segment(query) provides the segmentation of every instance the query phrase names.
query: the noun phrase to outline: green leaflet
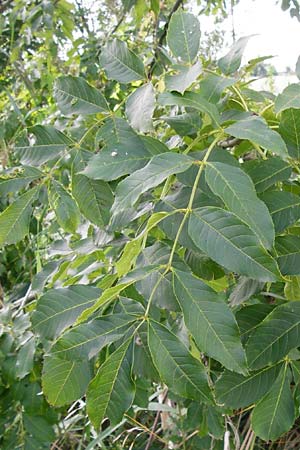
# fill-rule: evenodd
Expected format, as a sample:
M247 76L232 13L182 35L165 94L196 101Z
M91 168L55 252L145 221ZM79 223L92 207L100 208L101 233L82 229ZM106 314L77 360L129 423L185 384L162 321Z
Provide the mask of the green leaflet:
M242 120L240 120L226 128L225 131L228 134L240 139L246 139L251 141L269 151L276 154L285 160L288 156L287 147L281 136L276 132L269 128L265 120L260 117L254 116L250 116L252 117Z
M213 261L203 253L198 250L195 252L191 250L186 250L184 257L185 261L192 270L193 273L200 278L205 280L212 281L212 282L224 277L224 272L220 266Z
M95 312L101 307L106 305L117 296L121 292L125 289L130 286L137 281L146 277L150 273L158 268L158 265L154 265L150 266L146 266L141 269L134 270L128 273L125 277L121 278L119 283L113 286L106 289L100 297L96 301L92 306L83 311L76 321L76 324L79 324L85 321Z
M287 145L290 156L297 159L300 159L300 141L299 137L300 133L300 109L289 108L291 109L284 110L281 114L279 127L279 131L285 141Z
M16 363L16 374L17 378L22 379L28 374L30 373L33 367L34 363L34 356L36 348L36 343L34 337L32 337L22 346L18 353Z
M23 432L25 435L25 444L27 448L41 448L45 446L51 447L52 444L56 437L53 427L53 418L51 422L51 415L48 411L48 416L44 417L40 415L37 415L35 411L30 413L25 412L23 415ZM14 436L18 437L16 434Z
M50 357L72 360L77 359L85 360L90 359L94 356L105 346L123 337L126 331L129 330L133 323L136 321L137 317L133 315L123 314L113 314L94 319L87 323L84 323L72 328L61 336L52 346L50 352Z
M246 306L238 310L236 314L236 318L240 331L243 344L245 344L249 338L250 334L251 336L255 330L259 325L274 308L274 306L269 304L263 303L257 303L252 305Z
M276 239L276 243L275 245L278 256L277 259L281 272L285 275L300 275L300 236L287 235L285 236L280 236Z
M284 294L287 300L292 300L292 301L296 300L299 301L300 299L300 276L291 276L290 278L289 276L289 280L285 285L284 290Z
M128 118L130 125L136 130L140 132L147 132L153 130L152 120L152 116L155 108L155 92L152 83L148 83L136 89L128 98L126 102L126 114Z
M165 212L155 212L150 218L146 226L142 232L134 239L126 243L121 257L116 263L116 267L118 276L122 276L128 273L135 262L137 258L141 251L142 244L149 231L153 228L160 222L173 213Z
M28 234L32 208L32 204L36 198L40 187L35 187L18 198L0 214L0 246L12 244L16 243L22 239Z
M276 379L282 366L279 364L253 373L247 377L225 370L217 382L215 386L218 403L222 403L231 408L243 408L255 402L265 395L269 391Z
M108 417L111 424L115 425L120 422L124 414L129 408L134 400L135 390L135 386L131 377L132 355L132 337L121 345L118 349L114 351L102 365L95 377L91 382L88 388L87 395L87 410L89 417L95 428L99 428L103 419Z
M109 215L108 211L113 203L113 194L109 185L103 181L91 179L83 175L76 175L72 178L72 193L77 203L82 214L91 222L100 227L103 227L109 223Z
M245 353L241 344L238 327L233 314L228 307L218 296L214 291L199 279L186 272L174 270L174 291L183 312L185 324L190 332L199 348L209 356L219 361L228 369L239 373L246 374L247 372Z
M69 360L58 358L60 357L45 356L43 368L42 381L43 392L47 398L48 402L54 406L60 406L71 403L83 396L92 377L92 365L85 360Z
M257 160L246 162L244 165L244 169L252 179L254 183L256 192L259 193L263 192L276 183L282 181L287 180L291 176L292 170L290 165L284 161L276 157L272 157L266 160Z
M187 113L181 114L174 116L161 116L160 119L165 121L173 130L181 136L186 136L195 135L202 125L202 120L201 122L200 114L196 112L191 113Z
M17 176L12 177L12 176L6 177L8 176L0 176L0 196L5 195L11 192L17 192L30 183L35 180L42 177L43 173L38 169L28 166L24 166L26 167L22 167L21 173L17 173Z
M237 283L233 289L228 299L231 306L237 306L251 298L255 294L261 291L265 283L245 277L240 277Z
M228 78L224 77L214 74L208 74L202 81L201 79L200 85L201 95L209 102L214 103L218 103L221 98L221 95L225 89L235 83L235 78Z
M222 199L228 209L234 213L240 219L245 222L258 238L263 246L268 249L273 247L275 235L273 222L266 205L257 197L254 185L250 177L237 167L217 162L210 162L205 169L205 178L211 190Z
M40 271L36 273L32 279L31 288L32 292L37 293L38 293L42 292L44 288L48 281L51 277L57 270L59 266L59 262L57 261L51 261L48 263L46 263Z
M178 74L172 75L166 75L165 79L166 89L170 91L176 91L183 94L198 77L202 72L202 65L199 61L190 67L182 66L176 66L176 70L178 68L179 71Z
M73 145L73 141L60 131L49 125L45 126L40 125L36 125L29 130L35 137L35 142L33 145L17 146L15 148L16 155L19 157L22 164L27 165L39 166L57 157L70 146Z
M73 114L94 114L100 112L109 112L109 108L105 98L99 91L88 83L81 77L74 77L69 75L61 77L55 83L53 95L62 113L66 115Z
M299 109L300 107L300 83L293 83L295 84L291 84L284 89L282 93L278 95L275 101L274 109L277 114L285 110L292 108Z
M249 367L254 370L272 364L287 355L290 350L297 347L299 343L300 323L300 302L294 301L278 306L259 324L249 339L247 345L246 350Z
M97 298L100 296L101 290L91 286L80 285L76 285L65 288L52 289L45 293L38 301L37 306L32 316L32 325L34 330L42 337L48 339L53 339L60 335L62 331L74 323L77 317L87 308L93 305Z
M181 10L177 10L172 16L168 27L167 40L168 45L174 56L179 58L183 61L191 64L197 55L200 43L200 26L198 18L193 15L194 14L187 13Z
M192 165L193 159L185 155L169 152L154 156L145 167L135 172L118 184L116 191L116 195L114 204L112 208L114 212L124 209L134 205L142 193L158 185L171 175L185 171Z
M290 192L280 191L268 191L263 194L260 198L265 202L270 212L275 228L276 233L280 233L288 227L296 222L300 217L300 197Z
M208 115L212 120L215 125L219 126L220 122L220 116L218 110L215 105L207 101L205 97L198 93L191 92L187 92L183 95L175 93L170 93L166 92L159 95L158 98L158 103L163 106L169 106L176 105L180 106L193 108L199 111Z
M148 300L152 295L152 304L164 309L174 311L179 311L179 306L175 296L172 284L172 275L170 272L166 274L164 272L170 256L170 248L160 242L157 242L153 245L149 246L143 250L137 261L137 265L141 267L150 264L159 263L162 267L158 267L156 271L151 272L148 276L139 281L136 285L136 288L141 295ZM173 262L174 266L184 269L186 266L176 255Z
M50 352L45 358L42 377L43 385L43 389L50 403L56 406L60 406L78 399L85 393L88 384L92 377L92 367L88 360L97 354L103 346L122 338L136 319L133 315L116 314L111 316L106 316L95 319L90 322L71 329L70 331L62 335L51 348Z
M118 178L124 175L129 174L145 166L150 159L155 155L168 151L168 147L158 140L147 136L138 136L124 119L118 118L112 118L106 120L104 125L100 129L97 134L96 141L103 141L105 145L98 154L94 155L89 161L86 168L82 173L92 179L110 181Z
M202 363L193 357L188 350L174 334L161 324L153 321L149 321L148 330L148 340L149 348L153 362L158 371L162 380L167 384L170 389L181 396L211 404L213 403L212 395L208 383L206 371Z
M104 69L108 78L118 81L122 83L127 83L145 78L145 74L143 62L127 47L126 43L116 39L114 39L106 44L101 53L100 58L100 64Z
M64 188L61 184L56 181L52 181L50 190L49 195L49 199L51 206L55 212L58 224L67 232L71 233L75 233L79 225L80 221L80 213L77 205L71 196Z
M282 368L280 374L268 393L259 402L255 407L253 411L251 420L253 429L256 435L265 440L275 440L280 436L291 428L295 419L295 406L290 387L290 375L288 365L286 364Z
M218 65L222 72L227 75L231 74L237 71L240 66L244 50L251 36L247 36L241 38L232 46L230 50L225 56L218 60Z
M230 270L242 275L262 281L275 281L280 278L280 274L276 262L261 246L257 238L250 229L233 214L216 207L202 207L194 210L189 219L189 233L195 244L210 257L215 261Z

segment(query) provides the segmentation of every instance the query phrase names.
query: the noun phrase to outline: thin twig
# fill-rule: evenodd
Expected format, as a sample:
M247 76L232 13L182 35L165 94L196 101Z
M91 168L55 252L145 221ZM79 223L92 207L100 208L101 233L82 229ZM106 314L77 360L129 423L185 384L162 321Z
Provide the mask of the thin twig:
M240 450L245 450L247 444L249 440L250 434L251 436L252 430L250 426L249 426L248 430L243 442L241 448L240 446Z
M155 436L155 430L157 426L159 419L161 411L157 411L153 424L153 425L148 441L146 445L145 450L149 450L153 440ZM163 396L162 403L163 405L167 397L168 392L167 388Z
M250 434L249 440L245 449L245 450L249 450L253 448L252 445L253 444L254 444L255 439L255 435L254 431L251 431L251 436Z

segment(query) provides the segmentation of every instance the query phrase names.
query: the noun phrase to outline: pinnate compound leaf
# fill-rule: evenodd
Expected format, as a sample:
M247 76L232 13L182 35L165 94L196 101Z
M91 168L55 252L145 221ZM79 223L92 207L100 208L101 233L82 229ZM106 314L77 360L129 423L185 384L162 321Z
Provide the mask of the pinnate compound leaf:
M120 422L124 414L130 407L134 399L135 391L135 386L131 376L132 356L132 337L126 341L116 350L108 358L101 366L98 372L89 385L87 393L87 411L90 419L95 428L99 428L104 418L109 418L111 424L114 425Z
M279 236L276 240L275 246L278 256L277 261L281 271L283 275L300 275L300 237L292 235L287 235L285 236Z
M142 193L158 185L171 175L186 171L193 163L193 159L185 155L169 152L154 156L145 167L135 172L118 184L116 191L115 201L113 207L113 211L117 211L120 209L125 209L134 205Z
M94 287L82 285L76 285L65 288L52 289L48 291L39 299L35 310L32 316L32 325L34 330L42 337L46 339L53 339L60 335L61 332L68 327L73 324L82 311L93 305L97 298L99 298L101 292L100 289Z
M29 232L29 226L32 209L32 204L36 198L38 193L39 187L35 187L18 198L0 214L0 246L14 244L23 239Z
M118 81L121 83L127 83L145 78L145 72L143 63L135 53L128 49L126 43L116 39L114 39L106 44L100 55L100 64L104 69L108 78Z
M275 228L276 233L280 233L288 227L296 222L300 217L300 197L290 192L280 191L268 191L263 194L260 198L265 202L270 212Z
M275 235L273 222L266 205L257 197L254 185L250 177L241 170L240 168L217 162L210 162L205 170L205 177L208 184L213 193L219 196L223 201L228 209L234 213L240 219L245 222L258 238L263 246L268 249L272 248L274 241Z
M92 368L89 362L85 360L69 360L51 356L45 356L43 368L42 381L43 392L45 395L49 403L54 406L60 406L71 403L83 396L92 377Z
M282 158L286 160L288 153L286 145L280 134L273 130L269 128L265 120L260 117L255 116L251 116L251 117L237 122L231 125L225 129L225 132L230 135L240 139L246 139L255 143L256 144L269 151L276 154Z
M252 414L252 419L251 419L253 430L257 436L266 441L270 440L274 441L291 428L295 419L295 406L290 387L291 378L289 372L288 364L285 364L275 382L268 393L263 397L255 407Z
M183 313L185 323L187 327L201 351L220 362L228 369L243 374L247 374L247 367L245 353L241 343L237 324L233 314L227 305L218 296L214 291L200 280L189 273L176 270L174 272L174 291Z
M295 84L291 84L284 89L282 93L278 95L275 101L274 109L277 114L283 111L291 108L298 109L300 108L300 83L293 83Z
M288 352L299 345L300 325L300 303L296 301L284 304L277 307L259 324L254 332L250 337L247 344L246 350L249 367L254 370L274 363L278 361L288 354Z
M54 97L61 111L64 115L77 114L93 114L101 112L109 112L109 108L105 98L100 92L81 77L74 77L69 75L60 77L56 82L54 88Z
M183 61L191 64L197 55L200 43L200 26L198 18L193 15L194 14L187 13L181 10L177 10L172 16L169 25L167 35L167 43L174 56L179 58Z
M219 403L223 403L230 408L243 408L255 402L265 395L274 383L278 375L281 368L280 364L252 373L246 377L236 373L226 370L224 372L218 380L215 386L217 399Z
M152 116L154 111L155 105L155 94L153 86L151 83L148 83L136 89L128 98L126 102L126 114L128 118L130 125L136 130L140 132L147 132L153 130L152 120Z
M182 342L170 331L165 326L153 321L149 321L148 332L148 341L150 353L155 366L161 378L171 390L181 396L211 404L213 403L212 395L209 386L205 368L201 362L194 358Z
M189 219L189 234L194 242L200 250L204 251L208 256L218 263L230 270L242 275L261 281L275 281L281 278L281 276L275 261L260 244L259 240L245 223L241 222L234 214L217 207L202 207L194 210Z
M94 180L80 174L73 177L72 186L72 193L77 203L82 214L92 223L101 227L108 224L109 220L109 210L113 203L113 194L110 187L106 182L99 180Z
M202 65L198 60L194 65L190 67L182 66L179 67L179 73L175 75L167 75L165 78L166 89L170 91L176 91L183 94L198 77L202 72Z
M27 165L39 166L50 160L51 160L57 157L73 143L66 135L48 124L48 126L36 125L29 130L35 137L35 141L33 145L21 146L16 146L15 149L16 155L19 157L22 164Z
M255 160L244 163L244 169L252 179L254 183L256 192L259 193L263 192L276 183L282 181L287 180L291 176L292 170L291 166L287 163L279 158L273 157L266 160Z
M64 188L61 184L56 181L52 181L51 188L49 194L49 198L51 206L55 212L58 224L67 232L71 233L75 233L77 229L80 222L80 213L77 204L68 192Z
M227 54L218 61L218 65L222 72L227 75L231 74L235 72L239 69L244 51L247 44L251 36L247 36L239 39L231 48Z

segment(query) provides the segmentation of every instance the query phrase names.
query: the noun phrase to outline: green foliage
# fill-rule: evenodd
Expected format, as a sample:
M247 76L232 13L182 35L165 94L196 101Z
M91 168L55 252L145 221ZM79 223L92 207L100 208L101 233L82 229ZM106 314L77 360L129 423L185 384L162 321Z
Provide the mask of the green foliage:
M299 112L300 84L292 84L276 97L249 89L249 74L256 62L241 68L242 54L250 37L241 38L219 61L206 61L201 51L200 20L180 6L180 2L166 2L166 11L158 1L105 2L98 21L105 28L115 13L116 28L99 42L90 30L85 10L61 0L54 5L50 2L28 2L28 14L22 1L21 16L15 6L4 14L5 27L11 31L10 56L0 62L4 68L0 136L2 147L0 189L1 296L5 289L0 317L1 398L0 447L17 449L60 448L153 448L220 449L227 438L234 449L243 438L243 448L278 447L278 439L290 439L299 408L300 258ZM43 76L35 79L32 73L12 74L23 54L26 68L35 67ZM223 2L209 1L206 8L223 8ZM23 38L28 33L28 49Z

